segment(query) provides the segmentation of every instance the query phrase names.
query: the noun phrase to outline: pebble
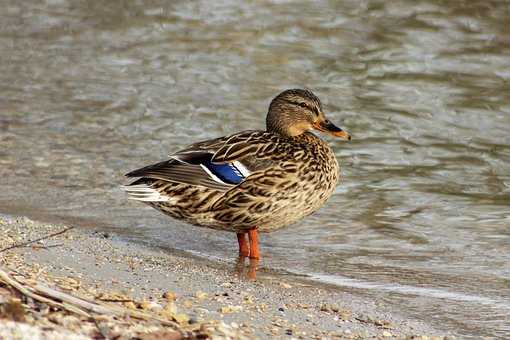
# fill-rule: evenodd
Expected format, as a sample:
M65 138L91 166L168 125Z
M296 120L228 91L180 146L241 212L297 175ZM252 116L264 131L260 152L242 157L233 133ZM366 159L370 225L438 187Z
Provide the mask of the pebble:
M382 335L385 337L392 337L392 333L391 333L387 331L383 331Z
M124 306L129 309L137 309L137 308L136 304L132 301L127 301L129 302L124 302Z
M178 323L182 325L184 324L188 324L190 319L187 314L180 313L175 315L174 318Z
M210 311L204 308L196 308L196 311L200 313L206 314L210 313Z
M145 301L147 300L140 302L140 308L144 310L159 311L163 309L163 307L159 304L153 301Z
M219 309L219 312L223 314L227 314L237 312L242 310L242 306L224 306Z
M167 291L161 296L165 299L169 301L173 301L176 300L177 297L175 293L171 291Z
M177 308L175 304L176 303L170 302L165 305L164 310L165 312L170 314L173 315L177 313Z
M195 297L200 300L206 299L208 294L204 292L200 291L199 291L195 293Z

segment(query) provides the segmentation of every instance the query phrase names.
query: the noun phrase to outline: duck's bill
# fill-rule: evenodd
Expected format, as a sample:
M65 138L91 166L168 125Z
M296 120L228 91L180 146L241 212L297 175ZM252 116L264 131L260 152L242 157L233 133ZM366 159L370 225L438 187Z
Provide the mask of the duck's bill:
M330 134L334 136L339 137L346 140L351 140L351 136L345 131L328 121L323 121L325 122L318 122L314 124L313 125L316 130Z

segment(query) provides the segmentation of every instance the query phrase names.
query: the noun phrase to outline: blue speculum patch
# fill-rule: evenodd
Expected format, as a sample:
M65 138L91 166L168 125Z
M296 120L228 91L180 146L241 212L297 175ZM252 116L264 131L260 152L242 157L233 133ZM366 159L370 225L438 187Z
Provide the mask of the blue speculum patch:
M205 166L216 176L221 180L226 183L233 184L237 184L241 182L244 178L237 168L233 164L229 163L221 164L215 163L209 162L211 161L207 161L202 164Z

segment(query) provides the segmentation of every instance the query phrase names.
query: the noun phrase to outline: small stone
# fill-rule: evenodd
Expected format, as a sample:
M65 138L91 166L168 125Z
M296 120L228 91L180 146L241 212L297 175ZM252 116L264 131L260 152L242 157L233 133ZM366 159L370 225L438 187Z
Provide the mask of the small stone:
M382 337L392 337L392 334L388 331L383 331L382 335L384 336Z
M347 310L343 310L338 313L338 314L340 318L344 321L346 321L350 320L352 316L352 312L351 312Z
M126 308L131 309L137 309L137 308L136 304L132 301L128 301L123 303Z
M377 326L379 326L385 329L393 329L394 327L391 323L391 322L384 320L375 320L374 323Z
M199 292L196 292L195 297L200 300L202 300L206 298L207 297L207 293L201 291L197 291Z
M325 312L329 312L330 310L329 306L324 304L320 306L320 311Z
M280 286L286 289L288 289L292 288L292 285L289 284L284 282L280 282Z
M178 323L182 325L184 324L188 324L189 322L189 317L185 314L182 313L175 315L174 318Z
M219 312L223 314L227 314L237 312L242 310L242 306L225 306L220 308Z
M172 302L170 302L166 304L163 310L167 312L167 313L176 314L177 312L177 310L176 305Z
M243 302L247 304L253 304L254 302L254 297L251 295L247 295L243 297Z
M210 311L204 308L196 308L196 311L200 313L206 314L210 313L208 312Z
M144 310L158 311L163 309L162 306L155 302L145 300L140 303L140 308Z
M169 301L173 301L176 300L176 294L174 292L168 291L164 293L162 297L167 300Z

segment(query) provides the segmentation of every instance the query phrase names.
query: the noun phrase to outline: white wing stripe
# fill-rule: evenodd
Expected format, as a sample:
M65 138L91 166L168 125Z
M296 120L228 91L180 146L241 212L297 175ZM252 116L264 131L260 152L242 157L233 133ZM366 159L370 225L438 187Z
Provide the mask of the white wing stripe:
M244 178L248 177L251 173L242 163L238 161L234 161L232 165L239 171Z

